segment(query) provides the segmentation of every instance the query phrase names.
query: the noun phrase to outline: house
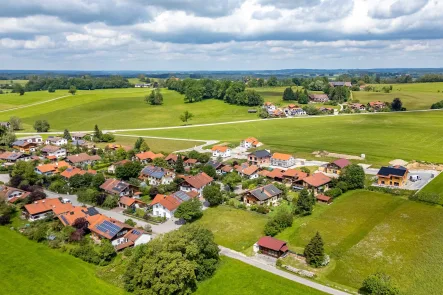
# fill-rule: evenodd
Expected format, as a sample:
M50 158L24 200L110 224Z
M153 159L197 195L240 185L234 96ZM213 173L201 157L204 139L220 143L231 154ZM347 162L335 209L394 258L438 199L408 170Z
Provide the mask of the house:
M348 159L341 158L325 165L324 170L325 173L334 174L338 175L341 174L342 170L346 167L352 164L351 163Z
M380 110L386 108L386 104L384 102L378 101L372 101L367 104L368 108L375 110Z
M61 173L59 174L66 180L68 180L72 178L73 176L78 175L84 175L88 173L88 174L95 175L97 174L97 171L91 169L85 170L80 169L76 167L69 167Z
M142 169L139 178L143 180L148 184L152 186L171 184L174 180L176 176L175 172L161 167L153 166L147 166Z
M328 204L332 203L332 198L328 196L322 194L318 194L316 197L317 201L320 202Z
M11 144L13 148L14 149L15 149L22 153L26 153L35 152L36 150L37 144L22 140L16 140Z
M270 102L265 102L263 107L269 114L273 114L276 109L275 105Z
M366 106L362 104L358 103L352 103L348 106L353 110L365 111L366 110Z
M282 196L283 192L276 187L272 184L271 184L251 190L244 193L242 197L244 202L246 206L255 205L261 205L274 206L278 203Z
M321 107L317 109L319 110L319 111L323 113L329 114L333 114L334 112L334 108L325 107Z
M70 203L64 204L58 199L46 199L35 201L34 203L25 205L23 213L28 220L33 221L39 220L53 215L57 215L72 210L73 206Z
M34 136L30 136L17 138L17 140L23 140L31 143L42 144L43 142L42 136L38 135L32 135Z
M329 101L329 99L328 95L324 94L309 94L309 97L310 101L317 103L324 103Z
M114 144L110 143L112 144L107 144L105 148L106 149L116 151L120 149L122 149L126 151L127 152L133 149L131 148L133 147L128 146L124 146L119 144Z
M60 168L67 167L69 168L69 164L67 162L63 161L58 161L60 162L46 164L42 164L35 167L34 170L37 174L48 176L58 173Z
M209 176L206 173L202 172L194 176L184 176L183 178L184 180L180 186L180 190L187 192L194 191L201 195L202 192L204 188L205 187L213 182L213 178Z
M133 194L133 190L132 186L128 183L119 180L114 178L110 178L105 181L100 187L100 189L104 190L107 194L114 195L116 195L120 197L125 196L132 196Z
M255 165L248 166L250 165L247 163L243 163L243 164L236 167L236 169L239 175L242 177L249 179L254 179L259 177L258 170L259 172L259 167Z
M145 208L147 207L147 204L142 201L138 199L125 196L121 196L119 200L119 207L122 208L126 209L130 208L134 209Z
M265 236L265 237L260 238L258 242L257 243L258 249L262 254L273 257L278 258L287 254L289 250L287 246L286 242L277 239L269 236Z
M164 217L168 219L172 218L173 217L175 212L178 207L182 202L181 199L178 198L173 195L167 195L157 194L153 201L150 204L152 208L154 217L155 216Z
M342 86L343 87L352 87L352 86L351 82L329 82L329 85L332 87Z
M293 108L288 107L288 108L285 109L285 114L288 116L302 116L307 115L306 111L299 107Z
M30 193L31 192L24 191L20 189L12 187L9 187L5 185L0 185L0 199L4 199L6 202L13 203L19 200L26 198Z
M308 173L304 172L300 170L294 169L288 169L282 173L283 180L293 185L302 185L305 178L308 177Z
M255 148L256 148L262 145L263 144L256 139L257 138L252 137L248 137L240 142L240 147L242 147L246 149Z
M140 162L147 164L145 163L152 162L154 159L159 158L163 158L164 156L164 155L160 153L156 154L150 151L148 151L146 152L140 153L135 155L135 160L142 161Z
M234 168L232 166L228 165L223 165L225 166L222 166L220 170L222 175L225 174L232 172L233 172Z
M112 245L117 248L119 245L127 243L127 242L124 236L134 228L124 223L104 215L98 215L98 218L95 218L88 227L91 232L91 238L98 241L98 240L105 239L110 240Z
M248 161L250 165L264 166L268 166L270 164L271 160L271 153L267 150L259 150L254 152L253 152L248 155Z
M388 186L401 187L405 185L407 181L408 177L408 169L402 166L384 166L378 171L377 175L378 181L377 180L378 185L384 186Z
M86 133L76 132L74 133L73 134L72 132L71 137L73 141L79 140L83 140L87 135Z
M189 169L195 166L198 162L198 160L196 159L188 158L190 159L186 159L183 163L184 163L184 167Z
M90 165L96 162L97 161L101 160L101 157L97 155L89 155L85 153L79 153L81 154L72 155L67 157L67 161L73 164L74 165Z
M280 153L274 153L271 158L271 165L274 166L285 168L288 168L294 165L295 165L295 159L292 155Z
M0 160L3 160L9 162L14 163L18 161L27 161L31 160L31 155L26 153L16 152L11 152L7 151L0 154Z
M62 159L66 157L67 153L65 148L62 148L58 146L47 145L41 149L42 155L49 159L54 158L54 157L57 159Z
M220 157L222 158L226 158L231 156L231 149L227 146L221 146L215 145L217 146L213 146L211 150L212 150L212 156L216 158Z
M216 172L216 174L221 175L223 174L222 170L221 170L225 165L222 163L215 161L211 161L213 160L206 162L206 166L210 166L214 168Z
M328 190L329 189L329 185L328 185L331 180L331 178L320 172L319 173L315 173L303 179L303 186L308 189L313 191L314 195L320 194Z
M49 144L53 145L58 146L66 145L68 143L67 139L60 137L59 137L50 136L46 139L45 144L49 145Z
M178 156L179 155L175 154L172 153L168 155L165 159L166 163L167 161L169 165L173 165L177 162Z
M276 181L282 182L284 178L283 176L284 170L277 168L275 168L271 170L273 171L269 171L267 172L265 177L270 178Z
M64 226L69 226L73 224L77 220L83 218L90 224L96 219L100 217L101 214L93 207L79 206L74 206L71 210L57 215L58 219L61 221Z
M129 247L135 247L139 245L148 243L151 239L151 235L144 231L139 229L131 229L120 239L120 243L115 246L116 251L120 251Z
M275 109L274 111L269 113L269 115L276 118L279 117L284 117L286 116L283 110L279 109Z
M107 171L111 174L115 174L116 170L116 169L118 166L122 166L126 164L127 163L132 162L128 160L122 160L120 161L119 161L115 163L114 163L108 167Z

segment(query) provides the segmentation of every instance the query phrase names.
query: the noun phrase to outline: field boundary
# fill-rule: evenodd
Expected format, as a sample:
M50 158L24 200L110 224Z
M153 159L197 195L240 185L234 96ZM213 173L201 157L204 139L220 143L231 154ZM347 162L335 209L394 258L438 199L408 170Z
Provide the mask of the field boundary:
M50 102L64 98L69 96L73 96L70 94L68 95L66 95L58 97L43 101L31 104L20 106L4 110L0 110L0 113L2 113L15 110L21 109L25 108L42 104Z

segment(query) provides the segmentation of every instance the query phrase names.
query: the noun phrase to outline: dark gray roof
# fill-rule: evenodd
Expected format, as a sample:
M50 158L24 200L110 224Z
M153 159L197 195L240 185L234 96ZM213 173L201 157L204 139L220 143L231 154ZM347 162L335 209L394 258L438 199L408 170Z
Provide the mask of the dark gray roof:
M398 167L386 166L384 167L383 167L379 170L378 175L387 176L391 175L400 176L402 177L406 174L407 170L405 167L400 166Z
M166 173L166 172L163 168L154 166L145 166L147 167L143 168L142 173L143 175L147 175L156 178L161 179Z
M258 158L260 158L271 157L271 153L266 150L258 150L252 153L252 154L256 156Z
M12 145L13 146L23 146L27 144L27 142L23 140L17 140L13 142Z
M188 196L185 192L181 191L176 191L178 192L173 193L174 196L184 202L184 201L188 201L190 199L189 194Z
M216 169L220 167L222 164L216 161L210 161L205 165L209 165Z
M282 193L282 191L280 190L272 184L270 184L263 187L258 188L250 191L251 194L259 200L262 201L264 201L268 199L278 195Z

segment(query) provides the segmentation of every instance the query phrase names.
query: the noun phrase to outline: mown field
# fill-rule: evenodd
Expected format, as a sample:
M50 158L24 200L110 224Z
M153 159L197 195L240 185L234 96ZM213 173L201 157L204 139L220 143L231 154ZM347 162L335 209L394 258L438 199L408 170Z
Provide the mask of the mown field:
M393 159L401 158L407 160L421 160L430 162L441 163L443 159L443 111L433 111L429 112L407 113L386 113L359 115L324 117L313 117L290 119L263 120L258 122L242 123L168 130L127 132L131 134L198 139L217 139L223 141L238 143L243 139L252 136L256 137L268 147L275 151L292 153L298 156L305 157L317 150L323 150L354 155L366 154L366 163L378 165L385 165Z
M32 126L37 119L46 119L50 123L52 131L63 130L67 128L71 130L92 130L96 123L103 129L117 129L170 126L179 126L184 124L179 117L183 112L187 110L193 113L195 117L189 122L193 124L230 121L249 119L256 119L258 115L248 113L249 108L227 104L222 101L213 99L191 104L184 103L183 95L176 92L163 89L161 90L164 98L164 103L160 106L151 106L145 102L144 97L150 93L152 89L134 88L127 89L115 89L84 91L78 91L75 96L70 95L62 99L34 106L0 113L0 120L6 120L13 116L21 117L25 131L33 131ZM31 92L21 96L14 94L6 94L0 95L0 106L5 103L4 109L8 109L12 103L21 104L27 104L36 101L42 101L68 94L66 90L59 90L54 93L42 92ZM25 98L30 102L22 103Z
M326 251L334 261L335 265L334 270L328 270L324 278L329 281L358 288L365 277L378 271L382 271L392 276L393 280L405 294L438 294L443 286L443 282L439 279L443 274L443 270L439 263L443 258L443 208L410 201L389 195L364 191L359 191L343 195L327 208L314 213L312 217L296 219L293 226L277 236L289 242L290 247L297 250L301 250L318 230L324 239Z
M264 215L234 208L226 206L220 206L213 208L209 208L204 211L203 217L195 222L211 230L214 234L216 243L237 251L243 251L252 246L263 234L263 230L268 218Z
M443 82L439 82L435 83L422 83L400 84L379 84L371 85L380 90L383 86L393 85L393 91L390 93L377 92L357 91L353 92L354 99L358 99L362 103L366 103L370 101L377 101L377 100L390 102L395 98L399 98L403 101L403 106L410 110L429 109L433 103L443 100Z
M439 175L424 187L421 191L421 192L426 193L435 193L443 195L443 173L440 173Z
M175 140L158 139L148 138L143 138L144 140L152 151L159 152L170 153L179 150L187 149L196 146L203 144L202 142L191 141ZM138 137L132 137L120 136L116 135L114 144L120 144L124 146L129 146L133 147ZM103 143L98 146L104 146L108 145L105 143Z
M286 279L251 266L239 261L226 257L222 257L221 264L219 268L213 277L199 284L197 292L195 294L200 295L213 294L217 295L234 294L238 295L269 294L315 295L324 293L296 283Z
M96 267L86 263L65 253L50 249L46 246L31 241L6 227L0 227L0 255L1 259L0 268L0 275L2 283L0 290L0 294L9 294L22 295L37 294L42 295L57 294L74 295L83 294L87 295L94 294L128 294L121 289L115 287L96 277Z
M64 93L58 92L53 93L33 92L29 92L22 96L18 94L14 93L2 94L0 96L0 109L2 117L10 112L3 112L6 110L23 106L38 103L49 100L59 97L67 95L69 93L63 92ZM7 117L8 118L11 116Z

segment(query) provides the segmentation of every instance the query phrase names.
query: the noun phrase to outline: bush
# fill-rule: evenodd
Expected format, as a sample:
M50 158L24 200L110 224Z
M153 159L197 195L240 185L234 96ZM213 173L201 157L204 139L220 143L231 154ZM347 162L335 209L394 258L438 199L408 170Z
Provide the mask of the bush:
M95 264L99 264L101 259L100 259L99 255L94 249L91 245L87 244L83 245L70 249L69 253L75 257L79 258L86 262Z
M331 189L325 192L325 195L331 197L331 198L335 198L339 196L343 193L341 189L336 187L336 188Z
M415 191L400 189L391 188L385 187L381 187L371 186L367 188L370 191L380 192L394 195L399 196L408 196L411 200L415 200L413 198L413 195L417 192Z
M265 234L270 236L274 236L280 232L284 229L291 226L293 221L293 215L290 208L281 206L275 210L275 214L273 216L267 223L265 226L264 232Z
M391 282L390 277L383 273L379 272L368 277L363 281L361 290L360 290L363 294L384 295L396 295L400 293L398 289L394 286L393 286Z
M136 222L131 219L126 219L124 223L125 223L130 226L134 227L136 226Z
M117 196L114 196L108 195L102 205L103 208L110 209L117 207L119 199Z
M441 194L435 193L417 192L419 193L414 194L409 196L409 200L418 201L433 204L443 204L443 197Z

